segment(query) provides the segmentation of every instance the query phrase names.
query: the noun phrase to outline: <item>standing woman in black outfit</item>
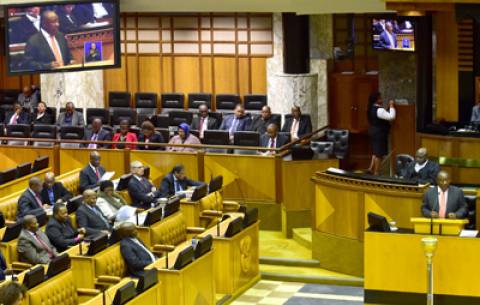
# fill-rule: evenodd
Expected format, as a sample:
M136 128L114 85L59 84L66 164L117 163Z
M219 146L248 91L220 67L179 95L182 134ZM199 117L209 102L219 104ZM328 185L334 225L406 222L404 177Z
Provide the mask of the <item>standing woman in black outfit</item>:
M374 91L369 98L369 104L367 110L367 117L371 125L368 134L371 141L373 154L370 167L367 169L367 173L379 175L383 156L388 154L388 137L390 130L390 121L394 120L396 116L396 112L394 106L394 101L390 100L389 104L384 108L382 107L383 101L380 93Z

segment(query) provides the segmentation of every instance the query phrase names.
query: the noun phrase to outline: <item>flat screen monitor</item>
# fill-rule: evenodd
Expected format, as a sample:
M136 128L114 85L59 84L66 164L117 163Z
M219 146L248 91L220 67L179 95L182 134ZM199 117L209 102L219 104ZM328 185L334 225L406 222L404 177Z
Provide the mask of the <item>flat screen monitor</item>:
M243 221L243 229L247 228L258 220L258 210L259 209L255 208L246 213Z
M258 132L246 131L236 131L234 134L234 145L241 146L255 146L253 147L259 146L259 134Z
M19 221L7 227L5 233L3 237L2 242L8 242L18 238L19 235L23 227L23 223L20 221Z
M119 0L106 0L102 2L92 1L75 1L45 2L36 2L6 5L4 11L6 30L6 44L7 76L16 76L30 74L78 71L113 68L120 68L120 35ZM42 30L54 37L54 44L47 40ZM57 27L54 22L58 20Z
M180 270L192 262L194 257L194 251L192 246L190 246L180 252L174 265L173 269L176 270Z
M44 281L45 275L44 270L44 266L40 266L36 268L31 270L26 273L23 282L23 284L27 289L28 290L38 285Z
M79 207L83 202L83 195L78 195L68 200L67 201L67 210L68 214L70 214L76 212Z
M52 259L49 265L47 273L46 278L51 278L68 269L71 267L71 263L69 255L66 253Z
M118 184L116 189L117 191L121 191L126 189L128 188L128 184L130 180L133 176L132 172L121 176Z
M87 254L85 255L90 256L92 256L100 252L106 248L107 248L108 244L108 235L103 233L101 233L91 239Z
M206 196L207 194L208 186L207 184L203 184L201 185L196 187L194 191L190 200L191 201L196 201Z
M157 283L158 279L158 270L155 268L152 269L144 272L144 274L140 276L137 285L136 290L136 294L138 295L142 293L146 290L153 286Z
M242 230L242 226L243 222L241 217L239 217L230 222L228 228L227 226L227 230L224 236L228 238L233 236L240 232Z
M180 207L180 198L175 198L171 200L170 200L165 207L165 209L164 218L165 218L172 215L178 211Z
M205 130L204 133L204 144L207 145L229 145L229 133L228 131L212 130Z
M220 175L211 180L209 186L209 193L215 192L216 191L222 188L223 184L223 177L224 176Z
M108 240L108 245L110 246L122 240L123 236L122 231L120 227L120 226L114 228L113 229L110 236Z
M49 164L49 156L42 156L44 157L37 158L34 162L33 168L32 169L32 173L34 173L43 169L48 168Z
M390 232L391 230L388 222L386 218L383 216L370 212L369 211L368 215L369 231L386 232Z
M149 211L148 211L144 221L143 226L148 227L161 220L163 211L163 208L161 207L157 207L153 209Z
M130 282L123 286L118 289L116 293L112 304L115 305L123 305L127 303L129 301L134 298L135 294L135 284L132 280Z
M404 17L390 16L388 17L382 17L372 18L372 44L374 50L400 51L415 52L415 27L416 21L414 17Z
M212 246L213 239L211 235L209 233L209 235L199 241L198 241L197 245L195 249L195 259L197 259L206 253L209 252Z

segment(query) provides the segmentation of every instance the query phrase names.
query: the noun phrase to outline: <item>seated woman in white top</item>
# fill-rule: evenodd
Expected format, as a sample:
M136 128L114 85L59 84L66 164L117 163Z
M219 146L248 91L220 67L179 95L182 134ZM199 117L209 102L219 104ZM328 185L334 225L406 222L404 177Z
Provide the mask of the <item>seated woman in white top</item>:
M97 200L96 204L101 211L102 214L108 219L112 218L115 214L122 206L127 205L123 198L120 197L114 190L114 185L112 181L107 180L100 183L100 189L97 193Z

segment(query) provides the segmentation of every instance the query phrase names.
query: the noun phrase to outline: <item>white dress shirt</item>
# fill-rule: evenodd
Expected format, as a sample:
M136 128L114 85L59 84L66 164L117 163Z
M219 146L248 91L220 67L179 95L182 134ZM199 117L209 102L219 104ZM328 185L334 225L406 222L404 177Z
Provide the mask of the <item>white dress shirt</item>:
M202 121L202 119L204 120L203 123L201 130L202 130L200 136L200 137L204 137L204 131L207 130L208 130L208 126L209 116L208 116L204 118L203 118L204 117L200 118L200 124Z
M35 18L36 17L31 16L27 13L25 16L30 20L35 27L36 27L37 31L40 31L40 19L39 17Z
M388 113L382 106L378 105L377 107L379 107L377 110L377 114L378 118L385 120L391 121L395 119L396 117L396 112L394 108L390 108Z
M55 53L53 47L52 42L50 36L52 36L43 29L41 29L41 31L47 41L48 45L49 45L52 52L53 53ZM54 40L56 47L58 50L61 57L62 57L62 61L64 62L64 59L60 48L58 42L54 35Z
M155 261L155 257L152 252L148 249L140 242L133 238L130 239L133 241L148 253L152 261L153 264Z
M416 162L415 165L414 169L416 173L417 172L418 173L419 171L425 167L428 162L428 160L426 161L422 164L420 166L420 164Z
M11 118L9 123L12 124L13 124L13 121L17 118L18 121L18 117L19 115L15 112L13 116Z

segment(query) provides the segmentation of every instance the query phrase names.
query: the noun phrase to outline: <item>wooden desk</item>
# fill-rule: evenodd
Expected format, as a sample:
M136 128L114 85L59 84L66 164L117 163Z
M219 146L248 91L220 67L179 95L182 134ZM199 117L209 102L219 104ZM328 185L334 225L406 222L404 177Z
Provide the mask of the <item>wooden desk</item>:
M427 279L426 258L421 246L421 239L429 235L387 233L365 232L365 303L384 304L392 304L388 298L401 299L403 304L413 304L414 300L419 302L414 304L422 304L426 303ZM441 301L451 301L448 304L480 304L480 291L477 286L480 281L480 264L478 264L478 254L480 250L480 239L433 235L438 241L438 247L434 254L433 265L435 304L446 304ZM441 295L443 299L437 300Z
M53 167L49 167L47 168L42 170L9 182L4 184L0 185L0 198L3 198L8 196L13 193L21 192L23 193L29 186L29 180L33 177L38 177L42 179L42 182L47 172L53 171Z
M213 269L214 265L213 259L215 250L214 248L200 258L180 270L161 269L166 267L166 261L165 257L159 259L154 263L146 267L145 270L150 270L153 268L158 268L158 280L162 282L162 303L170 305L184 305L207 304L215 304L215 286ZM179 247L175 251L169 254L169 268L174 266L178 254L186 247Z
M144 305L148 304L157 305L162 305L161 291L161 287L162 283L160 282L154 286L148 289L148 290L126 303L126 305ZM133 280L129 278L123 280L119 283L115 285L108 288L107 293L107 304L110 304L113 300L118 289ZM83 305L104 305L103 300L103 295L101 294L82 304Z
M216 249L213 255L216 293L223 294L235 294L240 291L245 291L255 283L260 280L259 269L259 220L254 224L230 238L218 237L217 232L217 225L204 233L198 236L199 240L210 234L213 236L213 247ZM224 236L229 224L234 218L230 218L220 224L220 236Z
M316 199L312 219L312 257L322 262L322 268L328 269L356 276L363 276L363 248L364 232L368 227L367 213L371 212L385 216L388 221L396 221L397 227L408 228L413 228L413 224L409 221L411 217L422 217L421 210L421 205L424 192L428 189L428 186L420 187L394 185L330 175L324 172L319 172L312 179L315 184L315 193Z

